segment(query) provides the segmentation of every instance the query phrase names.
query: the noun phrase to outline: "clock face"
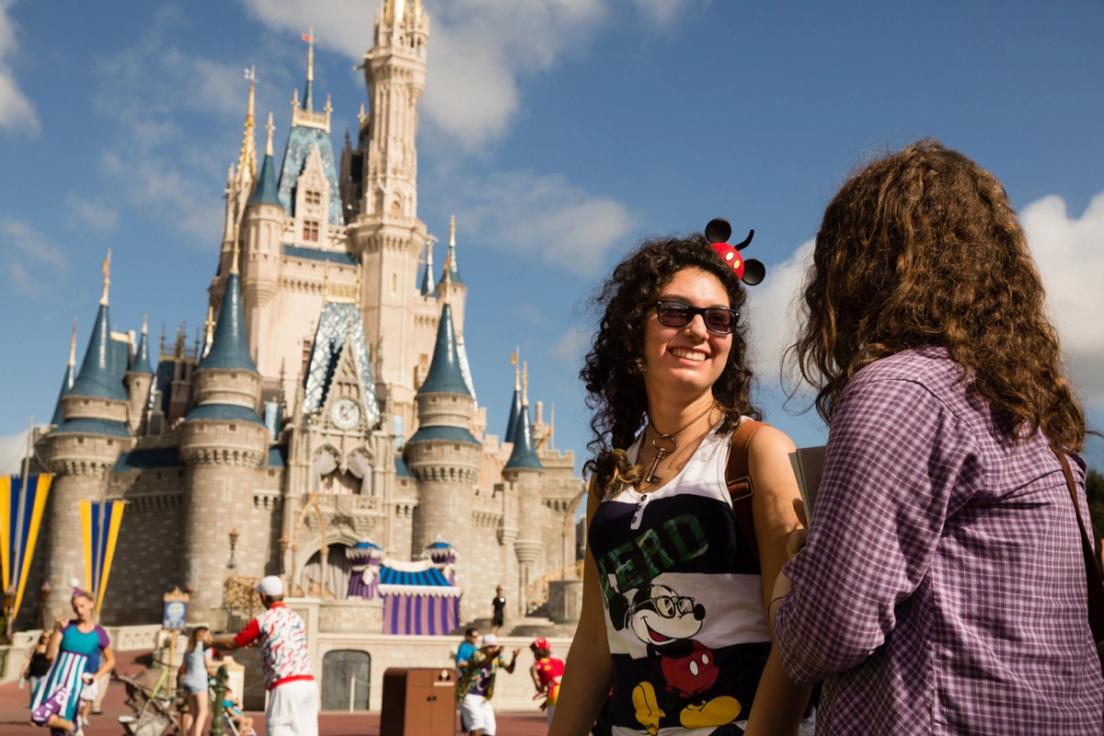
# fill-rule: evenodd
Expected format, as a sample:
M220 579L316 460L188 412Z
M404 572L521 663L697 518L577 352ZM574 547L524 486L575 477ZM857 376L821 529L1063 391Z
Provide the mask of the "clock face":
M341 429L350 429L356 426L360 418L360 408L356 401L347 398L343 398L335 402L331 410L331 418L334 425Z

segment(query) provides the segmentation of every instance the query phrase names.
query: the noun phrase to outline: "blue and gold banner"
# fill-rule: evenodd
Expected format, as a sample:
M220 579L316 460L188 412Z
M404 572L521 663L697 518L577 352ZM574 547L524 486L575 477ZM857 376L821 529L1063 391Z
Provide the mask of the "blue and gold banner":
M85 569L85 581L86 589L93 594L96 605L95 610L98 615L101 608L106 591L126 501L119 500L97 502L83 499L80 503L80 513Z
M3 591L13 591L12 609L9 615L13 620L19 612L31 563L42 524L46 503L54 475L50 474L28 474L26 484L19 475L0 475L0 581Z

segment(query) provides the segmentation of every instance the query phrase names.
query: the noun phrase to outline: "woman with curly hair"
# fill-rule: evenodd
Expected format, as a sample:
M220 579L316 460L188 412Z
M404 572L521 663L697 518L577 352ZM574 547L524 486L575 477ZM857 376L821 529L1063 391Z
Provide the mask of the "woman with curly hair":
M714 241L728 239L727 222L713 221L709 235L647 241L617 266L596 300L605 312L581 374L594 410L587 517L589 525L581 619L569 653L551 735L579 736L589 731L610 692L609 716L616 734L771 734L795 734L809 693L788 682L771 647L765 612L764 581L772 581L786 559L785 542L798 524L793 503L799 496L788 458L794 444L782 432L757 422L760 413L750 404L746 333L740 317L746 296L739 275L750 283L761 277L761 263L741 260L736 247ZM745 466L731 490L726 482L730 451Z
M999 180L969 159L932 141L922 141L872 163L847 180L824 213L804 294L805 323L792 352L806 380L819 388L817 407L830 428L826 461L806 544L780 575L770 610L776 642L787 672L798 682L825 681L817 733L909 736L924 734L1104 734L1104 680L1088 622L1085 567L1077 510L1087 520L1081 450L1086 426L1061 364L1058 337L1044 310L1044 291L1020 225Z

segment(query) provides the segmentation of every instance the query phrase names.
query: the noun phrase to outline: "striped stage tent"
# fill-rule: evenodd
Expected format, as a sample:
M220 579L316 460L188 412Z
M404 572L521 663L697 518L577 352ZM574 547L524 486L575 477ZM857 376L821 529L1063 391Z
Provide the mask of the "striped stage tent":
M54 476L50 474L27 474L28 482L24 484L21 475L0 475L0 580L3 586L2 591L12 591L12 608L8 616L12 621L18 614L24 593L27 578L43 519L47 500Z
M101 502L82 500L80 504L80 515L85 567L85 585L87 590L92 593L96 604L95 611L99 614L105 595L126 502L121 500L114 500Z
M383 633L407 635L447 635L459 626L461 589L450 583L441 570L430 561L402 562L389 560L379 567L379 584L377 590L383 599Z

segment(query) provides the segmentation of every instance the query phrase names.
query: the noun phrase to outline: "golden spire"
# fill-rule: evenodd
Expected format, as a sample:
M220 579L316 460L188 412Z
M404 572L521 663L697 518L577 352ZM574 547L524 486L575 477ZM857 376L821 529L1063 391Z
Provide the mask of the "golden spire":
M144 336L148 336L149 329L148 324L148 314L144 314L143 321L141 329L141 334Z
M76 361L77 324L77 320L74 320L72 325L71 332L69 349L68 364L70 368L75 367Z
M215 325L213 306L209 304L204 325L205 327L205 337L203 355L205 356L212 345Z
M235 239L232 248L230 270L230 275L239 275L239 257L240 253L238 240Z
M271 157L273 154L273 136L275 129L273 118L273 114L269 112L266 125L266 142L265 155Z
M255 83L256 79L255 68L251 66L245 70L244 77L249 82L247 108L244 124L242 143L237 166L238 175L242 176L247 170L251 181L256 175L255 112Z
M111 249L108 249L107 253L102 263L103 285L103 289L100 301L100 304L106 306L109 302L110 269L111 257Z
M362 129L368 117L366 112L365 105L362 101L360 104L358 115L358 121Z
M519 360L520 352L520 348L518 345L511 356L510 361L515 370L515 391L520 391L521 387L520 368Z
M454 213L450 217L450 226L449 245L450 249L454 249L456 245L456 217Z
M313 73L314 51L314 31L312 26L309 31L306 38L308 45L307 70L307 82L313 82L314 77Z
M528 394L528 385L527 362L522 362L522 377L521 381L522 395L522 403L523 407L529 405Z

